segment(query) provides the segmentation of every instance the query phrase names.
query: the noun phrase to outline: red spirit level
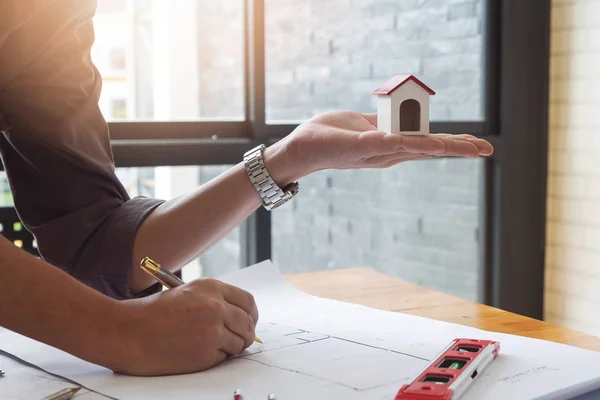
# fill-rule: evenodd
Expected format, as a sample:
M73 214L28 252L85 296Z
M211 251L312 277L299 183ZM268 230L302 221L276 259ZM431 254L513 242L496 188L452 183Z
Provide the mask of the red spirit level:
M464 394L475 381L496 358L500 349L500 343L493 341L466 339L455 339L443 351L439 356L435 358L414 381L407 385L403 385L394 400L456 400L463 396Z

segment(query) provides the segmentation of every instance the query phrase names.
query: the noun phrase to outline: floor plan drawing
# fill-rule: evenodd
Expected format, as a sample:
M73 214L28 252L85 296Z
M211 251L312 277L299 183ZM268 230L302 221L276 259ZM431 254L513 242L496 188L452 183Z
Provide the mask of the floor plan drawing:
M424 358L399 352L391 349L358 342L339 337L312 332L297 328L271 323L262 323L257 326L256 333L263 342L254 344L243 352L232 358L250 361L274 368L319 379L358 391L365 391L397 383L398 387L413 378L411 373L427 362ZM370 374L364 374L364 368L369 368Z
M484 372L465 396L464 400L544 399L565 400L600 388L600 373L596 367L600 362L600 355L596 352L529 338L490 332L401 313L385 311L310 295L291 287L272 263L263 263L239 271L222 281L251 292L261 313L256 333L264 343L254 343L241 353L226 360L211 368L193 373L151 377L124 375L82 360L60 350L12 332L0 330L0 349L31 364L102 394L118 400L201 399L231 399L235 388L242 391L244 400L266 399L270 392L284 400L392 400L404 384L408 383L455 338L471 338L500 341L502 347L498 359ZM15 388L27 391L28 378L15 382ZM0 386L10 383L6 376Z

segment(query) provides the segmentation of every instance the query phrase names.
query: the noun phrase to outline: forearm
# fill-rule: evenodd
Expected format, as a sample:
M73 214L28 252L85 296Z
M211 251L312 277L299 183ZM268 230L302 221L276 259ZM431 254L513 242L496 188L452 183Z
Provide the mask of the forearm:
M147 256L154 259L164 267L174 271L185 265L218 241L255 211L262 204L262 200L251 183L244 168L243 163L239 163L228 171L190 193L166 202L155 209L144 221L137 233L134 246L130 286L132 291L136 293L146 288L155 282L139 268L140 260ZM282 143L271 146L265 150L264 157L266 166L276 183L281 187L301 177L301 173L288 158L291 152L286 150L287 144Z
M82 284L62 271L26 253L0 236L0 325L18 333L68 352L88 361L103 365L108 365L111 352L105 350L112 348L118 353L118 342L107 343L120 335L109 332L118 325L111 323L117 316L118 302L107 297Z

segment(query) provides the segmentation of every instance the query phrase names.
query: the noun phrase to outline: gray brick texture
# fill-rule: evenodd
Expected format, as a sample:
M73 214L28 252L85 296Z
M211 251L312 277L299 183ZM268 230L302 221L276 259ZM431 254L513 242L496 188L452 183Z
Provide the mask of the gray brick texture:
M330 109L349 109L364 112L376 112L376 102L370 92L394 74L413 73L438 92L431 100L431 121L479 120L482 116L482 0L266 0L266 76L267 118L271 120L302 120ZM322 171L302 179L300 193L294 201L273 212L273 239L274 259L284 272L357 267L370 267L387 274L465 298L474 299L477 291L479 234L479 182L482 164L477 160L444 159L407 163L385 170ZM234 62L241 53L241 1L200 0L203 13L200 19L202 54L212 55L202 60L200 100L206 116L231 115L242 109L242 96L232 96L227 93L242 93L240 63ZM220 264L237 262L235 231L200 260L216 275Z

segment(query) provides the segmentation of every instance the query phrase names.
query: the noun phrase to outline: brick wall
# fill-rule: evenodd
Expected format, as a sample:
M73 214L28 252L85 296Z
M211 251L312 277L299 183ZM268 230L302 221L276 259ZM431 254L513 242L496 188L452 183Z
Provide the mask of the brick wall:
M243 66L243 0L198 0L200 13L198 21L199 33L198 41L199 45L198 60L200 70L199 83L199 98L200 108L198 112L198 117L242 118L244 113L243 86L244 81Z
M267 74L267 118L274 120L303 119L325 110L344 108L362 111L374 111L374 100L370 92L396 73L411 73L420 77L439 93L432 99L431 118L437 120L475 119L481 117L481 48L482 44L481 1L469 0L401 0L314 0L299 2L292 0L267 0L266 31Z
M477 289L478 205L480 163L472 160L442 160L409 163L382 171L360 170L317 173L301 180L301 192L290 206L275 210L273 216L274 259L285 272L369 266L390 275L450 293L473 299Z
M370 92L396 73L411 73L417 75L439 93L432 99L431 120L481 119L482 39L482 0L308 0L300 2L293 0L266 0L266 79L267 119L272 120L303 120L325 110L344 108L372 112L375 104ZM242 46L243 20L242 0L215 1L199 0L200 84L200 117L240 117L243 112Z
M548 321L595 334L600 334L600 315L596 312L600 302L600 163L597 153L600 149L600 120L597 115L600 110L600 0L554 0L552 12L550 112L550 140L548 194L548 221L545 316Z
M478 119L481 115L481 90L482 45L481 0L308 0L300 2L289 0L266 0L267 41L267 118L271 120L302 120L324 110L344 108L367 112L376 112L372 91L395 73L414 73L439 92L432 100L431 119L436 120ZM317 269L369 266L394 276L468 298L475 298L477 277L479 161L449 159L409 163L383 171L324 171L301 180L301 192L293 202L273 212L274 259L286 271L305 271ZM232 61L236 54L230 50L237 34L230 24L239 22L239 1L221 2L202 0L201 30L202 54L221 54L202 61L201 103L208 117L220 110L226 115L237 105L220 102L220 92L241 90L231 78L236 71L232 64L220 65L226 51ZM235 256L226 249L235 250L232 237L217 244L212 255L206 255L200 260L216 275L220 264L230 265ZM228 26L217 35L209 32L224 23Z

